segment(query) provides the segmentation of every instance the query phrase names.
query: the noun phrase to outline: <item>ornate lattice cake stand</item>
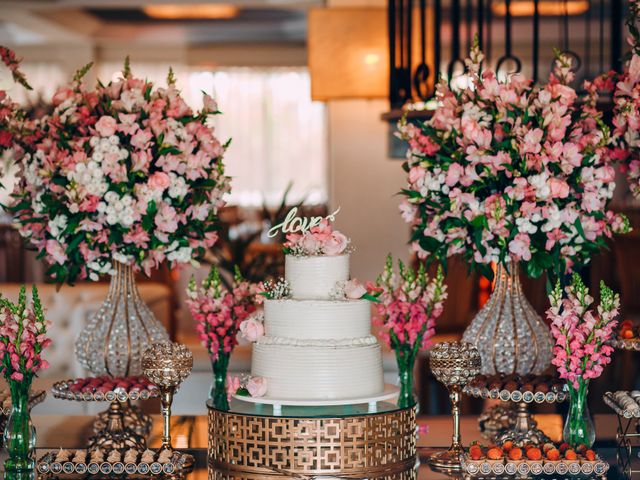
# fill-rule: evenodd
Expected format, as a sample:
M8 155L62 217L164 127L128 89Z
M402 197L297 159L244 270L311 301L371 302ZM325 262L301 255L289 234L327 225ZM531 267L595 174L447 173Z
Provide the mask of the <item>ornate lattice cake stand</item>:
M89 441L88 447L92 449L97 448L108 450L133 448L146 449L146 437L151 427L151 420L129 402L139 400L146 400L160 397L160 390L152 384L143 388L134 387L128 390L122 387L118 387L112 390L90 392L74 391L70 388L76 380L72 379L55 383L52 388L52 394L55 398L72 401L83 402L110 402L109 409L98 416L94 424L94 435Z
M313 478L323 476L334 478L394 478L398 474L412 468L416 463L416 409L398 407L393 403L379 401L375 412L370 412L368 404L314 407L285 405L280 415L273 415L271 406L231 399L229 411L216 409L211 400L207 403L208 411L209 461L211 471L230 472L226 478L244 478L245 474L267 479L274 475L283 475L289 478Z
M540 445L551 441L547 435L539 429L529 410L530 404L553 403L562 403L568 398L568 394L565 390L559 391L551 391L511 390L503 388L488 388L497 377L488 377L485 386L479 386L472 383L464 388L463 392L468 395L477 398L499 400L506 402L511 402L515 404L515 419L513 428L498 432L493 440L499 444L509 441L513 442L517 445L527 444Z

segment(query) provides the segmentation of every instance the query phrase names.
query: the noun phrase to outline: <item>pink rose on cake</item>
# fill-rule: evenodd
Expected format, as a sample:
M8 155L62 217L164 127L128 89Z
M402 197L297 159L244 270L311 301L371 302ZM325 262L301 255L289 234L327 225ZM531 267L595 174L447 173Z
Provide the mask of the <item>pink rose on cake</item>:
M346 249L349 242L345 235L335 230L332 234L324 244L324 253L327 255L333 256L342 254Z
M354 279L346 282L344 287L345 293L347 298L354 299L359 299L366 295L368 290L364 287L358 280Z
M251 377L248 381L246 387L251 397L263 397L267 392L267 380L262 377Z
M256 317L258 316L251 316L245 320L240 323L240 332L243 338L250 342L255 342L265 334L264 329L263 322Z

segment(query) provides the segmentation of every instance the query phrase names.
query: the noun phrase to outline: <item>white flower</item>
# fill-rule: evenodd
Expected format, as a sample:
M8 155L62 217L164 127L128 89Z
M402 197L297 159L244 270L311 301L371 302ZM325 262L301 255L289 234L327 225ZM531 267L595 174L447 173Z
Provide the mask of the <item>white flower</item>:
M181 248L169 253L166 258L171 262L184 263L189 263L192 257L192 249L189 247L183 247Z
M134 259L133 256L129 255L122 254L121 252L114 252L112 256L113 256L113 259L121 263L125 264L129 264L133 263Z
M169 197L176 199L182 199L188 192L188 187L186 182L183 177L179 176L172 172L169 175L171 182L168 191Z
M48 227L51 234L54 238L59 239L65 229L67 225L67 217L64 215L57 215L56 217L48 222Z
M523 233L533 234L537 232L538 228L536 225L532 224L528 218L520 217L516 219L516 225L518 226L518 230Z
M529 184L536 189L536 195L539 199L544 200L549 197L551 192L548 180L548 175L544 172L537 175L530 176L528 179Z

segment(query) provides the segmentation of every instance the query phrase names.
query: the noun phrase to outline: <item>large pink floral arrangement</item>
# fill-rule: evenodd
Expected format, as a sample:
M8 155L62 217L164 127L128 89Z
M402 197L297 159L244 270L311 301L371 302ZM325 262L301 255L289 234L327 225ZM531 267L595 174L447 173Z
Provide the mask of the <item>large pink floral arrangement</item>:
M47 361L42 358L43 351L52 343L46 334L47 325L35 285L32 291L32 303L28 305L25 288L21 287L18 304L15 304L4 298L0 298L0 367L7 381L31 383L32 379L40 371L49 368Z
M237 269L231 289L225 288L222 283L218 269L214 266L209 275L199 287L192 278L187 291L189 299L187 303L192 316L196 323L196 329L203 345L209 353L212 361L216 362L222 357L228 357L238 343L237 336L242 322L257 309L256 304L260 290L257 286L243 279Z
M570 285L565 288L566 296L563 300L563 292L558 282L550 297L551 306L547 312L547 317L551 323L551 331L555 340L553 365L555 365L561 378L566 379L574 388L578 388L581 381L599 377L604 368L611 360L610 356L614 349L606 343L612 338L616 325L619 306L619 296L601 282L600 289L600 304L595 312L591 307L594 300L578 274L574 274Z
M632 47L630 59L625 65L624 71L620 73L610 72L603 77L607 83L605 90L613 90L613 119L612 154L615 159L621 161L622 166L627 172L629 186L634 197L640 197L640 33L635 25L640 13L640 1L631 1L629 5L629 14L626 22L631 34L629 41Z
M58 90L52 99L56 111L42 123L43 137L34 143L22 163L22 177L13 194L14 203L11 207L21 234L38 249L50 266L48 273L58 282L72 282L78 278L98 279L99 274L111 272L113 260L133 265L148 272L165 260L173 264L192 262L217 240L217 212L229 187L222 162L225 146L220 143L207 123L209 115L219 113L215 102L205 94L203 111L193 112L187 105L176 88L170 71L167 88L156 88L151 82L133 77L127 63L121 79L88 90L81 80L88 68L79 71L71 85Z
M23 136L23 131L26 127L22 112L17 104L12 101L4 90L0 90L0 175L4 173L6 165L21 155L22 150L18 142ZM27 89L31 89L19 67L20 62L13 51L0 45L0 59L5 66L9 69L15 82L20 84Z
M379 277L375 286L370 284L368 288L371 295L377 297L376 309L377 313L373 323L380 328L380 336L384 343L396 350L408 347L410 352L415 353L430 346L430 340L435 334L436 319L441 315L447 295L443 272L439 268L435 277L430 279L423 265L416 270L406 266L400 260L398 274L394 272L393 259L388 255L383 273Z
M614 232L626 232L629 228L627 219L606 209L615 186L608 148L608 129L602 124L591 97L580 101L574 89L567 85L573 78L569 58L559 54L554 71L545 86L534 86L530 80L517 73L502 83L491 70L479 71L483 57L476 44L467 63L469 71L469 86L453 90L444 80L437 87L438 107L430 120L418 126L401 121L400 133L410 146L405 167L408 174L408 186L403 192L406 198L401 207L405 219L413 227L412 246L420 257L444 261L451 255L462 254L470 266L492 279L491 262L519 261L529 276L536 277L549 270L559 275L587 262Z

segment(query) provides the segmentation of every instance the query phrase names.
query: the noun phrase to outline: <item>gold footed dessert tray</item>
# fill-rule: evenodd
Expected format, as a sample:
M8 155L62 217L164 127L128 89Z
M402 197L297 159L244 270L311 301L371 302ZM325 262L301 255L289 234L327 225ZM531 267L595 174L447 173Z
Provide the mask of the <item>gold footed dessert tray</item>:
M503 430L493 432L491 440L500 443L511 441L518 445L527 444L542 445L550 441L547 435L539 429L529 409L530 404L553 403L562 403L568 398L568 392L564 383L555 377L530 375L525 376L513 375L497 375L488 377L481 374L466 385L463 392L468 395L476 398L496 400L513 404L512 416L509 422L505 423Z
M413 469L416 464L416 408L402 409L391 403L379 402L374 413L370 412L369 405L344 405L317 407L285 406L280 415L272 415L272 408L259 404L242 402L232 399L229 411L216 409L210 400L207 404L208 410L209 460L211 470L226 472L237 472L243 475L281 475L289 477L310 476L328 476L344 478L373 478L377 477L412 478L396 476Z
M55 383L52 388L53 398L79 402L109 402L109 409L98 416L94 425L94 435L90 441L89 448L118 449L136 448L143 451L146 447L146 437L151 429L151 419L130 403L131 401L146 400L160 397L160 390L143 377L114 378L106 377L90 377L62 381Z

